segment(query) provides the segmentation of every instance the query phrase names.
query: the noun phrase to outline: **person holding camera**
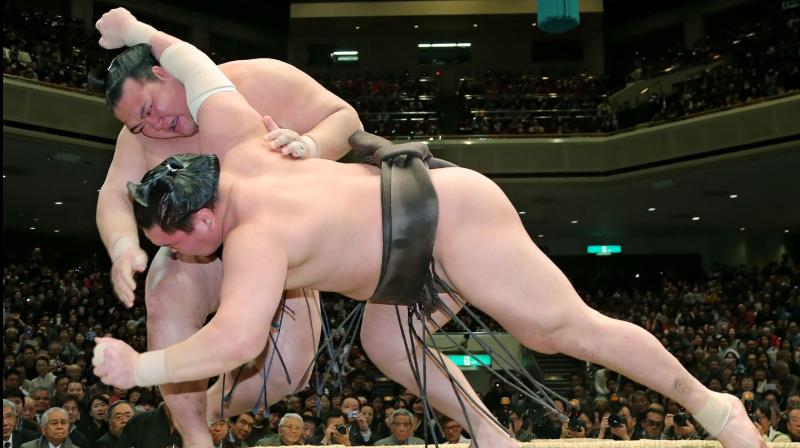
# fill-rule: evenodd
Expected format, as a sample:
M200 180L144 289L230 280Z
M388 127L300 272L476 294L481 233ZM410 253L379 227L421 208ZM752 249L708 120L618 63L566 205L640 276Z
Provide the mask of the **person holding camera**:
M631 440L631 436L636 424L636 419L632 417L630 409L627 405L622 405L616 413L608 413L601 418L600 428L597 439L622 440L626 441Z
M350 432L346 422L344 414L339 409L333 409L325 416L324 431L322 438L314 443L312 444L327 445L339 445L352 446L350 439Z
M684 412L680 412L673 414L670 413L665 415L664 423L665 429L661 436L661 440L698 440L702 439L698 433L693 423L691 416Z

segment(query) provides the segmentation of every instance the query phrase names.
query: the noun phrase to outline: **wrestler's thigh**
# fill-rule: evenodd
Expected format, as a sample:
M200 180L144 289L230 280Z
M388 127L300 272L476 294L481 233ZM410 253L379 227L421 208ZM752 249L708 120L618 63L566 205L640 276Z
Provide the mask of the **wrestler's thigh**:
M530 239L515 209L497 186L478 185L480 192L474 199L480 201L465 214L462 206L446 191L440 195L440 221L434 253L438 272L470 303L491 316L524 343L532 344L549 332L560 328L573 318L583 316L587 308L564 275Z
M360 335L362 346L368 353L371 359L376 363L376 358L398 358L402 359L406 358L405 346L402 342L401 326L408 341L408 307L371 303L367 302L362 322ZM426 325L430 332L435 332L449 322L450 314L442 309L437 309L431 314L432 322L427 320ZM454 299L447 294L439 294L442 304L450 309L453 314L457 314L461 307ZM420 322L415 322L415 327L418 334L422 334L422 327Z
M174 257L169 249L161 247L154 257L147 275L145 287L145 297L148 319L148 330L155 325L169 332L168 326L184 337L189 336L180 328L197 329L205 322L207 316L218 308L220 286L222 278L222 264L220 260L186 256Z

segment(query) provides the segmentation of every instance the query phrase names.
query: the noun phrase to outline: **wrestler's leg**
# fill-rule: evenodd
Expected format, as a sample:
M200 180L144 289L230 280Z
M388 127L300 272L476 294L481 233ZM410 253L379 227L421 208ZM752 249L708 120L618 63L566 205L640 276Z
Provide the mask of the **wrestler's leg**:
M442 265L446 279L471 303L491 316L526 346L545 353L559 352L606 366L679 402L695 415L712 399L712 393L695 378L648 332L634 324L609 318L586 306L562 272L533 244L523 226L515 209L496 185L485 179L472 175L460 181L457 188L443 188L440 192L441 212L435 257ZM728 448L760 445L760 441L741 404L736 402L727 424L717 438ZM468 217L456 204L457 195L463 195L465 189L469 190L480 210L471 209ZM734 397L725 397L733 403Z
M162 349L181 341L192 335L202 327L208 315L217 309L222 270L221 261L195 258L181 255L180 260L172 256L169 249L162 247L153 259L147 277L145 291L147 318L148 346L150 350ZM208 446L212 443L208 429L206 415L206 399L207 379L193 382L160 385L160 389L167 405L174 416L174 422L182 437L185 447Z
M226 418L251 410L259 400L263 400L263 373L270 359L273 358L267 382L267 398L271 404L302 389L307 385L321 333L321 325L319 295L316 290L298 290L287 291L286 307L279 335L276 327L271 330L273 338L277 338L278 351L283 357L291 383L287 382L287 377L277 353L273 356L273 346L269 342L263 352L252 362L247 364L240 373L238 369L225 375L225 394L229 393L238 375L236 389L223 410L220 407L222 395L222 376L207 392L207 415L210 420L219 420L221 410Z
M400 307L399 312L402 324L398 324L395 306L367 303L362 323L361 334L362 346L372 362L388 377L404 386L413 393L419 395L420 391L410 367L409 359L401 332L402 325L410 351L411 341L408 332L407 307ZM435 353L433 360L430 355L426 362L426 398L435 409L455 419L465 429L473 428L471 436L481 447L513 447L517 446L503 430L496 425L459 391L463 403L467 411L466 417L450 382L444 371L437 367L436 361L441 360ZM489 412L461 372L446 356L442 356L451 374L485 412ZM442 327L450 318L443 312L436 311L431 317ZM449 296L442 294L441 299L456 313L460 309ZM415 342L416 355L421 375L422 369L422 346ZM422 324L415 324L418 334L422 334ZM432 333L436 331L436 325L427 324Z

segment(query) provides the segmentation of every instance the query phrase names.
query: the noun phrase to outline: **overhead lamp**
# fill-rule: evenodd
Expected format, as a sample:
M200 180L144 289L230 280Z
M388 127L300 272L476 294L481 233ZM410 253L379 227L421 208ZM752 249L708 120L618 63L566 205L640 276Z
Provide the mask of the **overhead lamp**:
M700 217L698 216L694 216L693 218L692 216L692 221L699 221L700 219Z
M654 207L650 207L649 209L648 207L648 212L652 212L656 211L656 208Z
M576 224L580 221L576 220L573 220L572 219L571 224Z
M738 198L738 194L730 194L729 197L731 199L736 199Z

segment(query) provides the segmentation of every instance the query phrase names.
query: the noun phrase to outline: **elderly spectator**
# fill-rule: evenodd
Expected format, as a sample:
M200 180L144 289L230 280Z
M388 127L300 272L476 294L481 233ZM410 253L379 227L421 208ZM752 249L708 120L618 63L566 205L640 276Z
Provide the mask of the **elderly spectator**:
M16 405L12 402L4 399L3 402L3 448L18 448L24 443L37 438L36 433L25 430L17 430L16 427L18 417Z
M412 445L425 444L424 440L418 438L413 436L413 429L416 425L415 416L405 409L396 409L391 415L389 419L389 425L391 429L391 436L379 440L375 442L375 446L398 445Z
M38 423L34 420L26 418L23 414L26 400L30 400L30 398L25 397L24 393L19 389L12 389L4 392L4 397L14 404L16 412L16 423L15 430L20 431L24 431L36 435L39 431Z
M792 442L800 442L800 404L795 404L788 410L787 429Z
M42 436L37 439L22 444L20 448L47 448L51 447L68 448L82 448L72 443L69 437L69 419L67 413L64 409L57 407L53 407L45 411L41 416L40 425Z
M120 438L125 427L134 415L134 411L133 407L129 402L122 400L118 400L108 407L107 414L108 428L108 432L96 440L94 446L100 448L128 448Z
M278 428L278 433L266 437L259 440L256 444L258 446L268 446L301 445L303 442L303 417L295 413L286 413L280 420Z

